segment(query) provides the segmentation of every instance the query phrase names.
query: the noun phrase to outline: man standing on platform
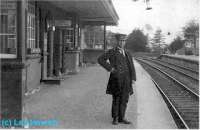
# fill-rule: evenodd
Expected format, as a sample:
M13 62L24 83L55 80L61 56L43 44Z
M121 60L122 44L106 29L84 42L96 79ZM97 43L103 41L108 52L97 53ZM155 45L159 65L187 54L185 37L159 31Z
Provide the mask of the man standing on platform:
M107 94L111 94L113 98L112 105L112 112L113 124L116 125L119 123L127 124L131 124L131 122L125 119L125 112L127 107L128 99L129 101L129 96L133 94L132 82L133 83L135 83L136 79L135 69L132 58L131 54L126 50L124 48L125 42L122 42L122 40L120 40L123 35L124 34L116 34L115 37L117 41L116 46L112 49L109 50L103 54L98 58L98 63L104 68L108 71L110 72L110 77L108 83L106 92Z

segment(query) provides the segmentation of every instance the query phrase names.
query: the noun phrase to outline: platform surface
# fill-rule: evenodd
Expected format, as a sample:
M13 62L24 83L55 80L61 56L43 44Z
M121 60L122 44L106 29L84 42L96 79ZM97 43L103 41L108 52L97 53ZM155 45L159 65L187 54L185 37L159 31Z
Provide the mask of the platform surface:
M136 90L137 106L137 128L140 129L175 129L176 127L176 125L171 115L167 106L159 92L151 79L150 75L144 70L140 64L135 61L135 66L137 74Z
M198 61L199 63L199 56L191 55L174 55L164 54L172 57L182 58L183 59L189 60Z
M134 94L130 97L126 114L126 118L132 121L133 125L128 125L120 124L116 126L112 125L111 111L111 107L112 97L105 94L106 89L106 85L109 77L109 73L105 71L102 67L98 66L93 66L82 68L79 73L70 77L66 78L61 85L47 85L41 86L40 91L32 95L26 99L25 114L29 119L33 119L37 120L41 119L46 120L53 119L58 121L58 125L49 127L48 126L36 127L33 126L29 128L83 128L105 129L104 128L110 129L114 128L125 129L140 129L145 128L152 129L157 128L161 129L176 128L176 126L164 101L146 71L135 61L137 80L136 84L133 86L134 90Z

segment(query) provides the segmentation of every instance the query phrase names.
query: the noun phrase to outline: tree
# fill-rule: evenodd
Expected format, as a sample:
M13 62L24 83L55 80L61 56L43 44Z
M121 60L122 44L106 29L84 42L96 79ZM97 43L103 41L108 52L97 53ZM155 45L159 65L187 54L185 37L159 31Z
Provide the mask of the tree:
M183 31L185 39L190 39L191 37L199 34L199 26L198 22L194 21L196 20L191 20L191 21L187 23L185 27L183 27Z
M199 51L198 45L196 44L198 44L198 40L197 40L199 37L199 23L197 21L193 20L191 20L191 21L187 23L185 27L183 27L183 31L185 40L191 43L192 43L193 47L191 48L193 48L193 52L192 53L196 55L198 55Z
M164 43L164 36L162 34L162 30L161 29L157 29L154 35L154 39L153 37L152 42L153 47L160 47L160 44Z
M125 48L129 49L132 53L133 52L146 51L146 46L148 42L148 37L139 29L135 29L132 31L133 32L129 34L127 39L126 41Z
M153 51L155 52L162 53L163 49L161 46L161 45L165 43L164 40L165 39L163 35L162 34L162 30L161 29L157 29L155 33L153 38L150 43L151 43Z
M169 49L172 53L176 53L177 50L182 48L184 45L184 40L180 39L182 38L178 36L178 37L175 38L171 43L168 48L169 48Z

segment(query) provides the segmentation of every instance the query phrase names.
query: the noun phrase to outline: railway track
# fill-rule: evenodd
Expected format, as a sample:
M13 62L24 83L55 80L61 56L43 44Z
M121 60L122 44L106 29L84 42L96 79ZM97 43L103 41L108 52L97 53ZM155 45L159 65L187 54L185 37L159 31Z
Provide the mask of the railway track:
M194 70L190 68L185 67L180 65L171 63L158 59L157 60L168 64L174 66L181 68L185 70L187 70L194 73L199 74L199 70Z
M191 69L189 68L188 68L178 65L167 62L162 61L157 59L149 58L145 58L143 59L148 60L161 65L169 68L183 75L188 77L189 78L193 79L197 81L199 81L199 72Z
M182 83L187 86L197 94L199 94L199 82L198 75L195 74L195 76L191 74L193 73L190 70L190 73L185 72L184 70L176 67L168 66L166 63L160 62L156 60L147 58L143 58L143 60L152 64L154 64L154 66L156 66L170 75L174 77Z
M158 59L157 57L144 56L140 56L135 58L149 59L155 60L156 57L156 60L167 64L172 66L177 67L181 69L184 69L184 71L187 70L188 71L196 74L199 75L199 70L196 70L186 67L183 66L178 64L172 63Z
M193 128L194 129L198 129L199 127L199 95L197 94L192 90L165 72L153 64L144 60L136 58L147 71L151 76L153 81L158 89L161 93L168 106L169 107L172 114L179 129L180 128L184 128L189 129Z

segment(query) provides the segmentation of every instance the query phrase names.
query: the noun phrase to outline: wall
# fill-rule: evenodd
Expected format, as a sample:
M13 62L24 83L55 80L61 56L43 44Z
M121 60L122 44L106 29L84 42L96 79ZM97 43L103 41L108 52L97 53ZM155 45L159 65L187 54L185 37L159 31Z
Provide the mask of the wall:
M29 59L27 60L27 64L29 64L29 66L28 66L26 71L27 73L26 72L27 76L27 91L30 91L38 87L39 84L40 86L41 74L41 65L40 58L32 58L34 59Z
M78 51L67 51L67 53L66 51L64 55L63 68L65 73L71 74L75 74L79 72L79 63L80 59L79 55L80 57L80 52Z
M91 63L96 64L97 63L97 59L100 55L104 53L104 50L100 50L88 49L84 49L82 53L83 55L83 63Z
M26 77L25 68L27 67L26 64L21 63L15 59L7 59L3 60L1 59L1 101L1 113L0 117L2 120L5 119L22 119L23 108L24 104L23 105L24 93Z

